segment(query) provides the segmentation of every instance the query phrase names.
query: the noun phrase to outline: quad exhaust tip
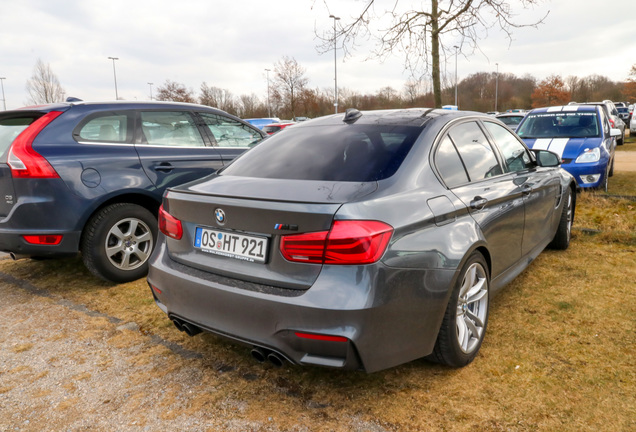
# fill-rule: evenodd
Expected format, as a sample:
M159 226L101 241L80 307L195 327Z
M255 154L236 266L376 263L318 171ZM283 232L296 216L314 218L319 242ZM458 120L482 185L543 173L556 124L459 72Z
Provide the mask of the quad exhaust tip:
M173 319L173 323L178 330L184 332L191 337L196 335L202 332L202 330L198 327L190 323L177 319Z
M282 367L285 362L284 358L275 352L258 347L254 347L251 351L251 354L254 359L260 363L268 361L272 364L277 367Z

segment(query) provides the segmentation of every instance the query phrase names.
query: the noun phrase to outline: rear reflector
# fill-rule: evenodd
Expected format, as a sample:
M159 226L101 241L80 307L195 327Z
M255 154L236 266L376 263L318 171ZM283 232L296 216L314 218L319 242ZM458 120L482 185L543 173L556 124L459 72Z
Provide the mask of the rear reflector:
M159 294L162 294L162 291L160 289L155 286L151 284L149 284L151 288Z
M63 237L62 235L23 235L23 237L27 243L38 245L58 245L61 241Z
M329 335L315 334L305 333L299 332L295 332L295 335L300 338L306 339L326 341L339 342L347 342L348 340L346 337Z
M159 208L159 228L162 233L169 237L179 240L182 238L183 232L182 225L181 221L177 219L164 210L163 205Z
M12 142L8 155L7 162L11 169L13 178L56 178L60 176L57 173L45 158L32 148L32 144L37 135L51 122L61 114L61 111L51 111L36 120L18 135Z
M391 226L379 221L355 220L347 220L343 221L335 221L329 231L283 236L280 245L281 254L289 261L311 263L343 265L351 265L368 264L378 261L383 255L390 240L393 230Z

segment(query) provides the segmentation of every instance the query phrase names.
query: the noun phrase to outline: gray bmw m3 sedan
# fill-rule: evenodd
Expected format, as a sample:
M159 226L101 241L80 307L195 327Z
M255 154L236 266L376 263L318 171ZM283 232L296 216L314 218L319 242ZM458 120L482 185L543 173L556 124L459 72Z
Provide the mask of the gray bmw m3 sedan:
M568 248L576 201L576 181L560 167L558 156L545 150L531 151L498 120L484 114L433 109L350 111L301 123L268 138L213 175L166 191L160 211L158 244L151 258L148 280L156 303L181 330L193 335L205 330L250 346L255 359L374 372L423 357L457 368L474 360L485 336L491 297L527 267L547 245L560 249Z

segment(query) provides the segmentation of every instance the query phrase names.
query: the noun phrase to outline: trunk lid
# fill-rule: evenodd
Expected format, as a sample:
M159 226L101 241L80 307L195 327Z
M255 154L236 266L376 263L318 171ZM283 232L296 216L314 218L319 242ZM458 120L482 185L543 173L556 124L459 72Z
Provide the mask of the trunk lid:
M361 183L314 181L296 181L269 179L260 179L215 175L209 180L169 190L164 199L164 209L183 224L183 236L181 240L167 239L168 252L175 261L200 270L250 283L283 288L306 289L312 285L320 272L322 265L285 261L279 250L281 236L329 230L336 213L343 203L359 199L375 191L378 185L374 182ZM263 247L263 257L238 255L221 251L211 252L210 244L205 235L224 242L233 236L239 245L238 253L243 251L242 243L250 247Z

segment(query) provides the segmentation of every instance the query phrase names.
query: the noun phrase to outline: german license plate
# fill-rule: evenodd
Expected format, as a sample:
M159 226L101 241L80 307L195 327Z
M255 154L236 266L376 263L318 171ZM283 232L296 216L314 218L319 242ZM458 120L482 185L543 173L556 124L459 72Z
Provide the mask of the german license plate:
M226 231L216 230L201 227L197 227L195 231L194 247L205 252L224 256L249 262L264 263L266 258L267 244L267 238L241 234Z

